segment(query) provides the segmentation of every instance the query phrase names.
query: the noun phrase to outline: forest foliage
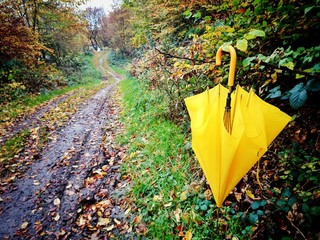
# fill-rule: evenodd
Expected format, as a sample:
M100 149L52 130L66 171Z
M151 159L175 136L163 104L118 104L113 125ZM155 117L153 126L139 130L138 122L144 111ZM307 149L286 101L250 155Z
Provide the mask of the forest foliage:
M60 0L53 1L31 0L13 0L15 1L2 0L0 3L0 30L1 34L0 43L0 96L2 102L7 102L18 98L30 93L35 93L56 88L67 85L71 78L79 77L79 69L82 63L79 57L83 51L83 47L87 42L87 23L80 13L79 7L82 1Z
M226 84L229 58L227 54L221 67L215 67L215 53L221 45L231 44L236 48L238 57L236 83L247 89L253 87L258 95L293 116L292 121L260 162L239 184L227 200L219 218L215 214L216 208L208 187L201 179L201 173L197 172L188 191L180 190L179 195L170 191L152 196L157 190L153 182L140 183L146 188L135 189L136 199L148 198L146 207L143 202L137 201L137 228L144 226L137 233L152 238L167 234L173 238L190 238L212 239L212 237L231 239L259 238L270 239L317 238L318 233L317 225L320 214L320 165L319 161L320 149L320 116L319 112L320 84L320 41L319 36L320 0L297 1L293 0L250 0L246 1L234 0L144 0L140 1L124 0L122 4L116 1L113 9L108 15L100 8L89 8L83 12L78 8L85 0L0 0L0 99L2 103L18 99L26 94L44 92L48 90L82 82L81 70L84 64L83 52L90 53L91 48L98 50L106 46L113 49L112 58L132 57L131 75L139 79L140 86L131 79L132 87L138 87L140 100L130 110L137 108L147 118L149 108L151 117L171 119L178 123L188 140L184 147L180 147L177 159L195 163L191 150L189 120L184 103L184 98L198 93L219 83ZM162 205L162 199L167 198L173 203L169 206ZM163 160L162 152L158 150L159 160ZM169 166L165 174L171 175ZM166 232L162 232L165 223ZM170 161L175 161L170 154Z
M257 0L241 1L237 0L229 1L217 0L183 1L146 0L142 1L124 0L120 8L130 12L130 19L126 28L131 37L125 46L131 45L133 58L131 70L131 74L139 79L145 91L154 92L160 102L159 109L163 115L178 123L185 134L190 137L189 120L184 103L184 98L199 93L220 83L226 84L228 70L229 56L224 57L223 67L215 67L215 53L220 46L230 44L236 48L238 57L237 64L236 83L247 89L252 87L260 97L282 109L293 117L287 128L273 144L258 166L254 167L236 187L225 203L228 207L223 209L224 215L218 222L214 214L214 202L206 193L207 186L203 185L203 194L189 195L189 201L195 203L190 207L182 206L178 200L176 210L166 216L156 216L141 207L139 214L143 217L150 228L142 234L157 237L162 223L158 220L164 217L172 228L166 232L172 236L190 239L190 229L197 230L192 236L204 239L220 238L231 239L245 238L274 239L317 239L316 222L320 214L319 202L320 194L318 173L320 169L319 159L320 151L319 135L320 61L320 42L317 36L319 32L320 2L316 0L301 1L287 0L277 1ZM193 215L193 222L184 221L177 223L172 216L176 216L178 208L182 211L179 216ZM135 197L147 197L142 190L137 192ZM114 50L126 52L118 45ZM235 228L230 232L231 227Z

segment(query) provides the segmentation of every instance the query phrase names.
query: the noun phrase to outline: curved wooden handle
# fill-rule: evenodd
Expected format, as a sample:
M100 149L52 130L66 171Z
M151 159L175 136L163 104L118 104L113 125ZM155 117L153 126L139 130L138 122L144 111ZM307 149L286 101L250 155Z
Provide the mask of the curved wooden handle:
M230 87L234 86L235 75L236 69L236 52L234 48L230 45L228 45L228 49L231 56L230 66L229 70L228 85ZM222 56L223 46L221 46L218 50L216 54L216 65L219 66L221 65Z

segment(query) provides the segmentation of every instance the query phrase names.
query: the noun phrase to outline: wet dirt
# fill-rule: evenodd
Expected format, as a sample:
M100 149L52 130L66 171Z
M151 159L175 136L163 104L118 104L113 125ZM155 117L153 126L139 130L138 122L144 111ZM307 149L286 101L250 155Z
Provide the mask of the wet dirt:
M117 85L121 81L121 77L108 68L104 60L105 56L101 54L98 67L105 77L108 72L108 78L116 80L103 88L88 100L81 107L69 120L65 125L52 134L51 139L42 149L39 157L20 178L15 180L0 196L0 239L106 239L111 236L120 239L126 239L135 238L131 223L133 219L130 213L130 204L126 202L125 194L126 190L130 185L130 181L122 176L120 172L120 165L126 155L123 147L117 145L114 140L117 135L121 134L122 125L118 118L120 110L117 89ZM71 95L59 97L16 125L11 132L7 129L7 136L26 128L36 127L37 122L33 120Z

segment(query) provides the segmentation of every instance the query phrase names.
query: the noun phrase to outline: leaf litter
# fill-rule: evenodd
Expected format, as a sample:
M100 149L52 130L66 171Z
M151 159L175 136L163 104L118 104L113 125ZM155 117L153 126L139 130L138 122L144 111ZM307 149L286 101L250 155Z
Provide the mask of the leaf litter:
M131 213L131 202L127 199L125 194L131 183L130 178L121 175L120 168L122 161L126 156L125 148L115 144L115 137L122 132L123 126L118 117L121 110L119 106L120 97L116 87L121 78L105 67L105 71L115 78L115 83L103 84L100 90L87 95L82 101L75 97L78 91L50 107L40 114L28 118L34 121L22 121L23 128L29 128L30 134L23 150L16 156L18 164L11 173L1 179L0 198L0 236L4 239L104 239L115 237L129 239L136 239L132 226L134 217ZM42 130L47 137L44 142L41 137ZM22 127L12 132L18 132ZM77 106L76 101L82 102ZM72 107L71 102L75 103Z

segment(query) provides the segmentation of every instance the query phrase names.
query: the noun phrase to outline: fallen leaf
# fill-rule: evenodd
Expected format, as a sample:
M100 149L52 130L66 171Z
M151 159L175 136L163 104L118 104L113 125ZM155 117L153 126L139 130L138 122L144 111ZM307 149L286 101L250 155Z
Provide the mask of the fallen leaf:
M24 230L28 227L29 223L27 222L26 222L22 223L22 225L20 226L20 230Z
M108 218L99 218L97 225L98 226L105 226L109 224L110 223L110 219Z
M54 205L56 206L60 206L60 199L58 198L57 197L54 201Z
M57 221L60 219L60 216L58 212L57 215L53 218L56 222Z
M86 221L83 216L81 216L77 225L81 227L85 225L86 223Z
M121 223L119 220L115 219L114 218L114 222L118 225L122 224Z
M180 221L180 215L182 212L183 211L179 208L177 208L174 212L175 217L177 222L179 223Z
M107 229L106 227L106 231L110 231L114 229L114 225L109 226Z
M40 185L40 182L38 180L34 180L33 184L36 186Z
M162 196L160 195L156 195L153 197L153 201L158 202L160 202L162 200Z
M209 189L207 189L204 193L204 195L206 199L207 200L211 200L212 196L212 191Z
M180 196L180 201L185 201L187 198L187 192L185 191L181 193Z
M192 238L192 230L188 230L190 231L187 231L183 239L184 240L191 240Z
M253 193L249 190L246 190L246 193L248 197L254 200L258 200L261 198L256 198Z
M127 216L131 210L130 206L125 212L124 214Z
M235 193L235 194L236 199L239 203L242 198L242 193Z
M171 202L164 204L164 207L168 207L172 206L172 202Z

